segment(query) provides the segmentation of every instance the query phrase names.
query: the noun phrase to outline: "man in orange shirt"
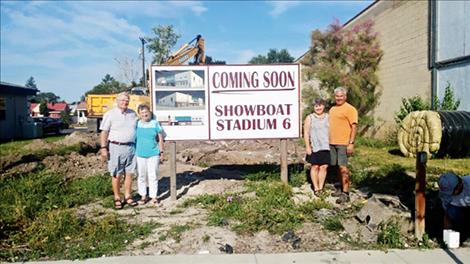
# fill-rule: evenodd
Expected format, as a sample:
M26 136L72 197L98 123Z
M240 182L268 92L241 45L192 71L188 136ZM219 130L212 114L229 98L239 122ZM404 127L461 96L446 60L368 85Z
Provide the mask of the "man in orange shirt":
M358 113L355 107L346 102L347 98L347 88L339 87L334 90L336 105L331 108L329 113L330 143L331 165L334 166L338 165L338 171L341 178L341 189L342 190L332 195L340 197L336 201L336 203L344 203L349 201L349 171L347 166L348 162L348 156L352 155L354 148L354 142L356 135L358 119Z

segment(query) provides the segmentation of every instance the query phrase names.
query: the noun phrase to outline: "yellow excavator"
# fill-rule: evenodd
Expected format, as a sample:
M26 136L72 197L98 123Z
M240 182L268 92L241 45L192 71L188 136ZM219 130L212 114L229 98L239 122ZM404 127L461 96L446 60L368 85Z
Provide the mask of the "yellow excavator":
M172 54L167 60L164 65L182 65L190 59L194 57L194 64L199 65L205 64L205 42L201 35L197 35L194 39L189 42L185 44L179 49Z
M172 54L171 54L163 65L181 65L185 63L189 60L194 57L194 65L201 65L205 64L205 42L201 35L197 35L194 39L184 45ZM87 125L89 130L95 131L99 131L100 123L105 112L112 108L115 102L116 94L109 94L105 95L101 94L89 94L86 99L88 116L87 117ZM141 104L145 104L150 105L150 96L141 92L135 93L134 88L130 90L130 100L129 107L135 111L137 111L137 107ZM150 89L146 90L150 92Z

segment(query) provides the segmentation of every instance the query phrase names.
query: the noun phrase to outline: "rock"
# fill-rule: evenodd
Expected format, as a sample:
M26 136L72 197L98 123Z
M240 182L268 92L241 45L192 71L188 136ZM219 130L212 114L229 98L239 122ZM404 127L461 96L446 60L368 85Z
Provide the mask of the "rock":
M222 252L224 252L228 254L233 254L233 247L230 245L226 243L226 244L221 246L220 248L219 246L219 250Z
M285 233L284 233L282 237L281 236L282 241L286 242L290 242L292 246L293 249L297 249L301 247L300 246L301 238L295 234L292 230L289 230Z
M346 219L344 223L343 224L344 229L345 227L345 232L346 232L350 235L352 239L360 241L362 241L370 243L375 243L377 240L377 232L374 231L376 230L372 230L366 225L364 225L358 222L357 220L353 219Z
M409 209L404 205L400 201L397 196L386 195L382 195L374 194L368 199L366 203L360 211L356 214L356 218L360 223L364 224L371 230L377 230L380 223L389 221L393 217L400 221L399 225L405 229L404 232L410 225L411 221L411 217Z
M321 221L325 220L325 219L330 217L336 214L336 212L334 210L325 208L322 208L314 212L315 217L319 219Z

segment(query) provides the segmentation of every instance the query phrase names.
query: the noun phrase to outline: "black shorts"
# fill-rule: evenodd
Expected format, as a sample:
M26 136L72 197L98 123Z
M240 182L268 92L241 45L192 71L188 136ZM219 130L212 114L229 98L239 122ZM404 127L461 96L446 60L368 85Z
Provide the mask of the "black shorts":
M330 164L331 159L330 156L330 151L328 150L323 150L316 152L312 152L312 154L306 156L306 161L313 165L326 165Z

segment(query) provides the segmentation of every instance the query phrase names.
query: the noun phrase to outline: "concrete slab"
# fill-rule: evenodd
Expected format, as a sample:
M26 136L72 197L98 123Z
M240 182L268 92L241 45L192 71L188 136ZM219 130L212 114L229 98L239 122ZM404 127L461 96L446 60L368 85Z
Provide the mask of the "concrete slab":
M392 251L401 258L401 263L461 263L470 263L470 248L460 248L458 249L450 249L442 250L444 249L424 250L418 250L414 249L406 250L396 250Z
M451 250L436 249L430 250L418 250L414 249L381 251L373 250L349 251L331 251L315 252L272 254L253 254L213 255L208 254L194 255L166 255L144 256L122 256L91 259L80 261L58 261L36 262L27 262L41 264L45 263L64 264L125 264L129 263L150 264L156 263L181 264L185 264L189 263L194 264L307 264L322 263L343 264L356 263L360 264L373 263L396 264L423 263L430 264L455 263L459 264L470 263L470 248L460 248Z
M328 251L324 252L301 253L283 254L258 254L255 256L258 264L280 264L291 263L300 264L323 263L336 263L340 264L353 263L383 263L390 264L403 263L399 256L392 252L386 253L382 251Z

